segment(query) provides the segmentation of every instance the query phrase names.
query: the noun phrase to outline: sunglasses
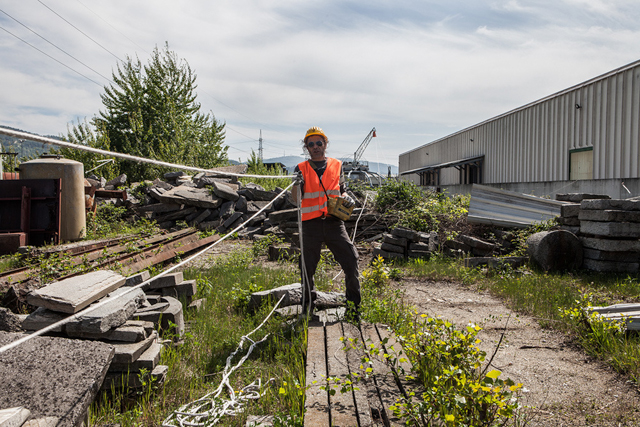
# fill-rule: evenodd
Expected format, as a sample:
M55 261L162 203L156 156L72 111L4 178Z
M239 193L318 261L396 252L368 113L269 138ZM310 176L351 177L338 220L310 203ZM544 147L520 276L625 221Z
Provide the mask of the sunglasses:
M314 144L318 147L322 146L324 143L324 141L317 141L314 143L315 142L311 142L307 143L307 147L310 148L311 148L315 145Z

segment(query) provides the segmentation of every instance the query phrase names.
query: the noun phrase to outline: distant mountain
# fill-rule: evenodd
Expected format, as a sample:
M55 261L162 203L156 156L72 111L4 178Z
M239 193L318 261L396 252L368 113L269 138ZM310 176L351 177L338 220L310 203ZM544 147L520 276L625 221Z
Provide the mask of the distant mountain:
M23 140L10 136L0 134L0 152L13 152L18 153L17 158L18 161L22 161L37 158L42 154L50 151L50 150L59 147L49 144L44 144L40 142L36 142L27 140ZM19 129L13 128L6 126L1 126L6 129L32 134L36 136L42 136L37 134ZM55 139L60 139L59 137L50 135L45 135L45 137Z
M278 162L284 164L291 173L297 164L305 160L305 158L300 156L283 156L279 157L265 159L262 161L265 163L276 163ZM372 172L379 172L382 176L387 175L389 166L391 168L391 175L398 175L398 166L382 163L372 162L368 162L369 166L369 170Z

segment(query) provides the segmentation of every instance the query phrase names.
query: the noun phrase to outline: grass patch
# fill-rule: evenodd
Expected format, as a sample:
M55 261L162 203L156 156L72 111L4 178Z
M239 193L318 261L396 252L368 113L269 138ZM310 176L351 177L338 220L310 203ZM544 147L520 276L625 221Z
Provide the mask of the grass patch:
M169 366L167 381L164 387L131 396L120 394L103 396L92 408L92 424L118 423L123 426L136 425L159 425L174 410L211 392L218 386L227 358L236 348L241 338L260 324L273 306L266 305L254 313L246 309L247 290L251 288L267 289L299 281L297 270L286 264L273 269L266 269L254 264L255 257L251 249L242 249L226 257L216 259L209 268L185 271L185 279L196 279L198 283L198 298L207 298L203 309L196 313L187 312L185 320L188 326L183 345L166 347L160 362ZM269 338L255 349L252 355L231 378L231 383L237 391L259 378L265 386L266 395L250 402L245 412L234 417L224 417L218 425L228 426L245 425L247 415L272 414L290 418L292 426L301 425L304 406L304 364L306 348L306 330L302 323L289 326L273 316L266 325L251 337L256 340L269 333ZM240 359L240 353L234 363Z

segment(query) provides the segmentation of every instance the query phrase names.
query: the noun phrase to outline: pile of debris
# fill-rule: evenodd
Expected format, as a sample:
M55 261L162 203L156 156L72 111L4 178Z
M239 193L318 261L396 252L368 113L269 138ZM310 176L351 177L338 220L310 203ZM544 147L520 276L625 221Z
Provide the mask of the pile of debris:
M4 329L11 325L14 332L6 340L13 341L25 335L17 331L37 331L79 312L76 318L52 329L46 333L57 339L72 339L79 347L97 342L109 350L109 356L100 360L104 366L92 384L94 396L98 389L117 391L143 387L140 371L149 372L155 384L162 384L169 368L158 364L164 343L179 341L184 332L183 303L196 308L202 301L191 301L197 290L196 280L184 281L182 273L169 274L150 281L141 288L131 288L149 280L149 272L145 271L127 278L108 270L100 270L52 283L31 293L28 298L29 304L39 307L29 315L15 315L3 310ZM43 413L39 413L39 404L29 401L37 397L29 395L23 395L8 387L3 387L0 391L0 407L24 406L38 417L48 416L61 418L54 404ZM3 372L3 381L20 383L23 373L19 368ZM54 361L42 362L43 369ZM97 307L85 313L79 313L93 306ZM159 341L160 335L171 340Z
M246 221L272 201L283 191L279 187L271 192L254 183L242 184L237 178L238 169L234 167L233 176L222 170L212 173L201 173L191 176L183 172L173 172L165 174L162 179L132 185L125 199L116 202L126 207L138 217L154 220L160 228L171 229L185 224L203 231L214 231L220 234L227 233ZM268 208L254 218L238 233L240 237L273 234L291 242L298 240L297 212L291 194L288 190ZM387 231L387 226L378 214L365 208L354 193L348 192L357 203L351 218L344 223L350 235L354 232L357 222L358 238L365 239ZM94 179L90 181L92 185L100 185L104 180ZM126 177L119 177L118 182L126 181Z

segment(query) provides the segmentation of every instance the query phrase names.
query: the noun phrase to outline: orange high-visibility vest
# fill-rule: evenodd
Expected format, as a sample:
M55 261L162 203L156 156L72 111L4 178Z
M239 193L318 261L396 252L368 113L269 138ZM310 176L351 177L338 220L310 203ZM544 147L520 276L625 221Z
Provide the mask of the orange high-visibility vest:
M341 195L340 191L341 161L333 158L327 158L327 164L326 169L322 176L322 186L317 174L308 161L298 164L298 168L302 173L305 181L304 188L304 193L301 203L301 211L302 221L308 220L324 216L328 214L327 203L327 199L324 189L329 197L338 197Z

